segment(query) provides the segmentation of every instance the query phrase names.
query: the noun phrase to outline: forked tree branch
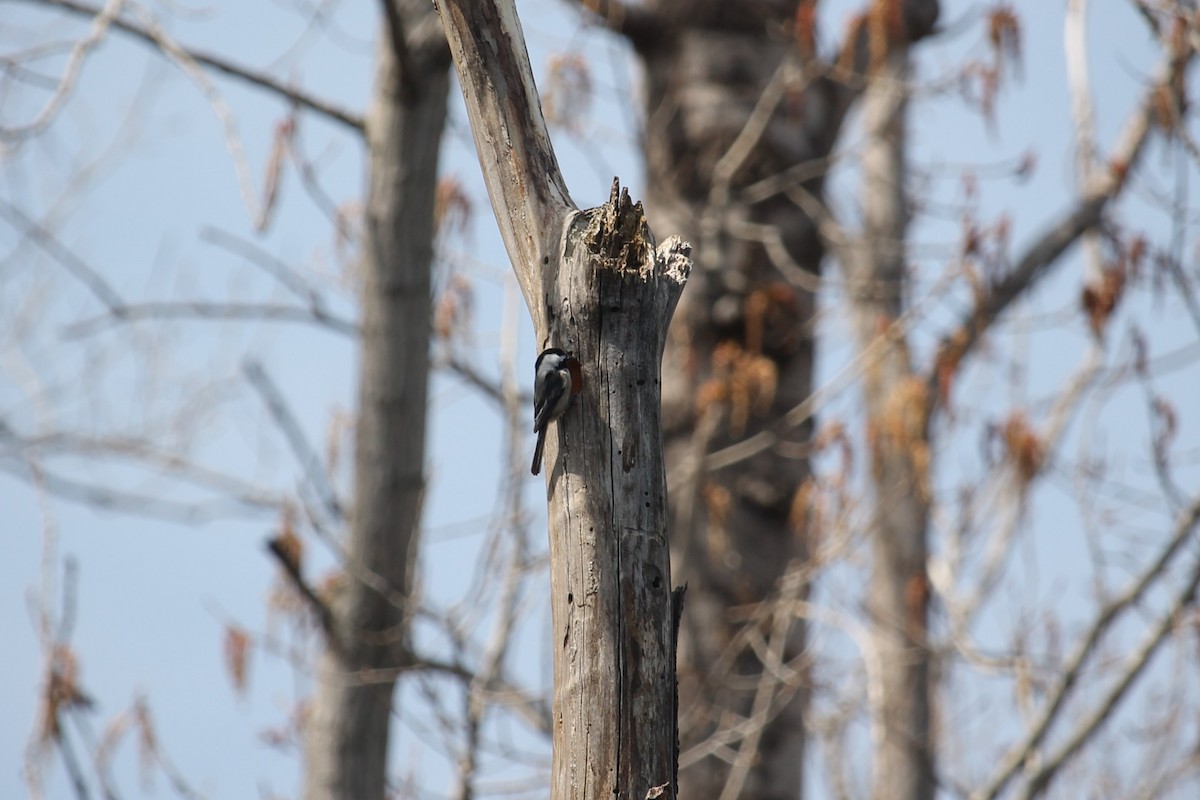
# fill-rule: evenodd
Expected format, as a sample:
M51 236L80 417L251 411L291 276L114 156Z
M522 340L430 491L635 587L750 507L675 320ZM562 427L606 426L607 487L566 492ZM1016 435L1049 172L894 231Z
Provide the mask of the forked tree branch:
M656 247L642 208L615 182L607 204L579 212L571 201L548 136L513 0L437 0L464 96L491 203L542 348L551 343L575 355L584 372L574 404L549 430L546 470L550 528L551 598L554 650L554 732L551 795L556 800L609 800L613 797L676 797L677 746L674 633L661 424L661 361L668 325L690 270L689 246L675 236Z
M467 106L483 174L507 252L538 332L545 330L545 291L552 285L558 269L559 247L565 224L575 210L552 147L536 89L519 19L511 2L468 3L455 0L441 0L435 4L442 17Z

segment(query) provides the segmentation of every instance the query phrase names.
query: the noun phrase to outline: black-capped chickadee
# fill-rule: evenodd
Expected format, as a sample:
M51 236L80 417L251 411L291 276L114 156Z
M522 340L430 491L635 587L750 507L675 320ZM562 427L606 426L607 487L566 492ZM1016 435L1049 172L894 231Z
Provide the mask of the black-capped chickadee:
M540 474L546 432L551 422L562 416L570 405L572 397L582 391L582 376L580 362L573 356L558 348L551 347L540 353L535 363L534 408L534 431L538 434L531 469L533 475Z

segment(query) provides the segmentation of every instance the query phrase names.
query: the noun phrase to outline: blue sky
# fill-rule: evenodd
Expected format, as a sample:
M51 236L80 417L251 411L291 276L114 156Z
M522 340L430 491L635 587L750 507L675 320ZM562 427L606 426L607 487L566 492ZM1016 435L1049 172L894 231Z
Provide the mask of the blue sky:
M37 591L47 530L80 568L73 645L82 658L84 685L98 700L95 735L139 693L148 697L162 745L194 787L215 797L297 792L298 759L263 746L258 733L282 723L296 695L291 673L277 660L256 656L245 696L233 692L221 660L222 623L229 618L254 631L282 630L265 602L276 572L262 544L277 521L269 514L232 513L193 527L103 511L39 494L27 482L0 472L5 557L0 560L0 622L10 653L0 664L5 722L0 728L0 796L23 796L22 760L34 719L39 661L30 601ZM195 86L157 56L116 34L89 59L77 92L49 131L0 164L0 198L44 219L126 298L287 299L273 281L201 238L208 227L251 239L326 290L333 310L353 317L355 301L328 222L289 170L271 230L255 235L215 115ZM256 358L280 386L312 441L323 450L334 417L353 408L356 352L351 340L311 328L259 324L149 323L75 339L64 334L67 325L101 311L94 297L0 221L0 317L27 334L0 347L0 414L22 430L144 431L192 446L193 454L277 493L294 492L302 474L240 370L244 358ZM912 138L918 163L939 169L938 197L960 199L961 165L1011 160L1034 148L1038 166L1029 180L982 180L979 217L1011 216L1014 250L1048 222L1074 192L1073 132L1064 73L1060 3L1020 2L1024 69L1001 90L993 128L952 95L914 104ZM439 376L431 387L430 484L422 559L427 593L444 605L467 594L500 469L501 432L496 411L452 377ZM301 19L280 4L221 3L168 27L183 43L237 57L356 110L366 107L375 3L340 3L325 34L305 36ZM581 26L562 4L544 0L519 4L538 75L555 54L581 53L591 67L596 96L576 134L554 133L573 198L584 207L604 200L613 174L642 195L635 137L637 73L621 44ZM1076 303L1082 266L1075 253L1037 299L1016 311L1015 333L996 338L986 360L962 382L958 435L939 455L945 485L982 469L969 425L1052 395L1086 350L1086 330L1076 316L1043 335L1039 320ZM1071 566L1086 558L1085 525L1066 476L1050 476L1032 493L1016 567L1024 595L989 610L984 631L999 643L1020 620L1023 605L1055 601L1068 623L1087 611L1093 590ZM456 86L442 163L474 199L472 224L443 256L449 269L469 273L476 289L474 359L495 375L508 263L494 228ZM1090 21L1091 65L1100 147L1111 143L1155 62L1153 46L1128 3L1095 2ZM1094 438L1129 483L1151 484L1145 445L1150 433L1140 392L1123 390L1095 408L1095 423L1077 426L1068 450ZM305 116L300 133L330 198L351 209L362 191L360 143L329 124ZM1119 313L1110 338L1116 353L1136 324L1155 355L1197 340L1196 332L1169 291L1162 302L1143 291ZM448 789L446 765L432 756L438 742L416 713L424 700L409 686L399 700L405 723L395 741L396 770L435 794ZM253 179L258 186L284 105L227 80L215 82L236 114ZM967 53L984 57L977 6L950 2L942 18L962 32L923 46L919 74L930 82L953 72ZM18 5L0 26L0 52L79 35L81 27ZM1155 147L1147 156L1155 175L1122 206L1123 220L1157 237L1170 235L1151 203L1151 190L1170 186L1174 154ZM1193 369L1164 375L1159 390L1178 401L1181 450L1193 449L1189 488L1195 486L1196 423L1185 407L1200 387ZM61 467L154 495L181 493L146 471L109 460ZM544 610L534 595L523 655L512 666L531 685L547 685ZM852 355L835 296L823 305L821 375L828 379ZM914 240L955 243L959 222L951 218L918 222ZM854 220L854 174L849 170L834 181L834 200L844 219ZM915 338L919 353L960 309L951 297ZM133 741L126 741L117 776L129 797L138 795ZM854 2L822 3L830 43ZM529 480L527 496L537 546L541 547L541 483ZM851 390L830 405L826 415L854 419L859 407ZM524 309L519 310L522 365L533 362L533 343ZM1165 528L1159 514L1122 511L1131 527ZM47 797L69 796L60 769L47 770ZM924 282L942 263L931 257L920 262ZM5 117L34 107L8 100ZM529 737L510 733L517 746L535 747ZM330 562L316 555L314 574ZM188 425L173 419L183 406Z

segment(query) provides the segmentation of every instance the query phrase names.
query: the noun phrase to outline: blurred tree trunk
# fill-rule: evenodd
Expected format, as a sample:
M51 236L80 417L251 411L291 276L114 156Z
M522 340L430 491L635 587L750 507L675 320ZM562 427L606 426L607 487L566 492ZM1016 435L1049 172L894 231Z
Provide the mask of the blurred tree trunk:
M835 64L820 60L815 49L815 2L788 0L741 3L671 0L616 11L606 3L588 3L631 39L645 66L647 207L655 229L676 231L694 243L695 268L672 327L664 360L664 432L671 485L673 563L690 593L679 641L680 711L684 753L721 731L742 730L681 771L681 796L791 800L802 795L806 688L803 629L800 622L766 613L755 618L774 662L768 665L736 637L746 624L729 613L734 607L804 596L806 585L781 586L780 578L808 558L807 450L815 428L810 416L792 412L812 394L815 295L825 248L806 203L820 204L828 162L848 110L860 93L875 30L880 37L914 41L931 33L940 10L937 0L871 3L852 26ZM759 434L758 446L721 451Z
M883 667L872 717L876 728L872 798L908 800L933 797L930 689L930 655L927 643L929 584L926 569L931 486L926 379L913 369L905 330L896 330L884 339L879 357L871 361L863 378L873 495L870 531L873 559L866 604L875 660ZM864 143L861 199L864 227L862 238L841 257L860 349L872 344L904 313L906 283L906 230L909 217L906 190L907 47L897 43L872 72L863 100Z
M762 663L745 648L727 658L743 622L730 619L729 609L772 598L783 573L806 556L805 532L788 522L792 499L809 475L808 462L768 450L721 471L706 472L702 458L760 431L812 393L812 292L784 278L761 243L735 234L760 225L778 234L779 246L796 268L815 279L824 250L814 228L784 195L752 206L713 197L717 168L794 45L767 32L790 13L782 5L682 3L674 36L643 50L647 84L646 137L647 207L655 229L677 231L694 244L693 281L682 298L664 358L664 426L672 511L672 541L676 580L690 587L679 642L680 713L683 751L751 716ZM773 712L759 739L729 742L756 763L739 794L764 800L789 800L800 795L804 742L802 685L797 682L774 689ZM825 154L833 143L824 129L811 138L782 107L769 110L768 128L730 180L731 190ZM721 797L731 765L710 757L681 770L681 797ZM790 623L779 656L793 666L803 647L803 627ZM745 419L735 419L734 404L747 402L751 393L767 398ZM810 422L783 434L787 442L805 442L813 435ZM694 12L708 15L708 24L683 25ZM821 175L808 182L811 190L820 193Z
M436 16L426 4L403 0L380 38L373 96L367 118L368 188L362 267L362 351L356 437L354 503L346 546L347 578L331 603L332 620L319 666L318 684L307 721L305 796L311 800L342 798L369 800L384 797L393 690L399 668L405 664L408 623L406 603L414 564L423 487L436 174L449 85L449 58ZM397 37L405 43L398 54Z

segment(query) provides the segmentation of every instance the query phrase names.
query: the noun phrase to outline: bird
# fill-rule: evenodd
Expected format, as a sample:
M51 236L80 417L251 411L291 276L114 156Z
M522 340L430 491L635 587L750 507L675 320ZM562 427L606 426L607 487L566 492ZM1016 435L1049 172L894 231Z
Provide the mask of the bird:
M556 347L550 347L540 353L535 362L534 403L534 430L537 436L531 469L533 475L540 474L546 433L551 422L561 417L569 407L573 396L582 391L582 381L581 364L574 356Z

